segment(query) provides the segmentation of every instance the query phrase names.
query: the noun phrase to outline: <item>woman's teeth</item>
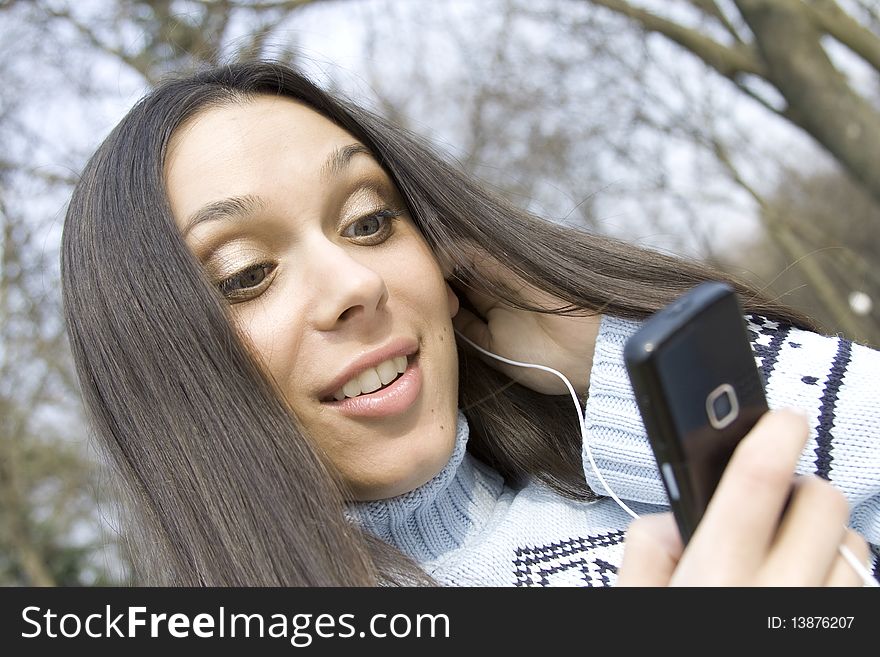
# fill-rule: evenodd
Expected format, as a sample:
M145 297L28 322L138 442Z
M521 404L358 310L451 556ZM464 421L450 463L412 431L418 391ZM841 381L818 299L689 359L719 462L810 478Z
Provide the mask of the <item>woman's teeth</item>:
M407 356L399 356L382 362L374 368L368 368L345 384L342 388L334 392L334 397L337 401L341 401L347 397L352 397L373 392L395 380L397 376L405 371L407 366Z

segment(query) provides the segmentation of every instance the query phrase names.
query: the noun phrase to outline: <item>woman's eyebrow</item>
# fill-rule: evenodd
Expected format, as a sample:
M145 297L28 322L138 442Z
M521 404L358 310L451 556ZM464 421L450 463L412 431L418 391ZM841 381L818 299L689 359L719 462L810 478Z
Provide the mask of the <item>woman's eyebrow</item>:
M244 195L227 198L207 204L196 211L188 218L184 226L183 235L185 236L197 225L206 221L240 219L252 214L266 207L266 203L262 198L252 195Z
M372 153L365 145L358 143L353 143L348 145L336 148L327 159L321 168L321 177L326 180L338 175L349 165L352 158L358 154L364 154L372 157Z
M231 197L207 204L189 216L184 225L183 233L184 237L198 224L208 221L241 219L266 207L266 202L259 197L252 195ZM339 175L350 163L353 157L358 154L372 155L371 151L359 142L335 148L320 169L320 174L325 180Z

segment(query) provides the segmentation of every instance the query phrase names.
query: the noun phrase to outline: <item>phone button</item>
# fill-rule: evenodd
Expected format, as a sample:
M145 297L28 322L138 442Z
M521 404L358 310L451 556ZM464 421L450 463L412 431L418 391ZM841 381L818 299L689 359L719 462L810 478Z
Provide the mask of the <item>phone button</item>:
M670 497L674 500L679 500L680 494L672 468L669 463L663 463L661 466L661 472L666 484Z

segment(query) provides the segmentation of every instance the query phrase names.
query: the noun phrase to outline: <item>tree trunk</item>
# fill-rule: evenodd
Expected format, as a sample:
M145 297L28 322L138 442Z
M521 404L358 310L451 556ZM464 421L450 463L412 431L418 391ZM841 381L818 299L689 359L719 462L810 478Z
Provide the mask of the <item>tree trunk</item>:
M823 145L880 203L880 113L853 91L844 77L833 65L822 46L819 32L799 0L735 0L736 4L755 37L757 47L765 63L767 79L783 94L790 108L790 118Z

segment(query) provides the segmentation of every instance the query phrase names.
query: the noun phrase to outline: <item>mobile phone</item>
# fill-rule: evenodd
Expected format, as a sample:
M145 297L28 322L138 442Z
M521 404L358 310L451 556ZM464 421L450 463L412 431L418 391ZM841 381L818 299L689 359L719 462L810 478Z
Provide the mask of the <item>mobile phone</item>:
M697 286L647 319L624 346L624 360L651 446L683 541L687 544L700 521L728 461L738 443L768 409L762 380L755 363L742 310L733 289L725 283L707 282Z

